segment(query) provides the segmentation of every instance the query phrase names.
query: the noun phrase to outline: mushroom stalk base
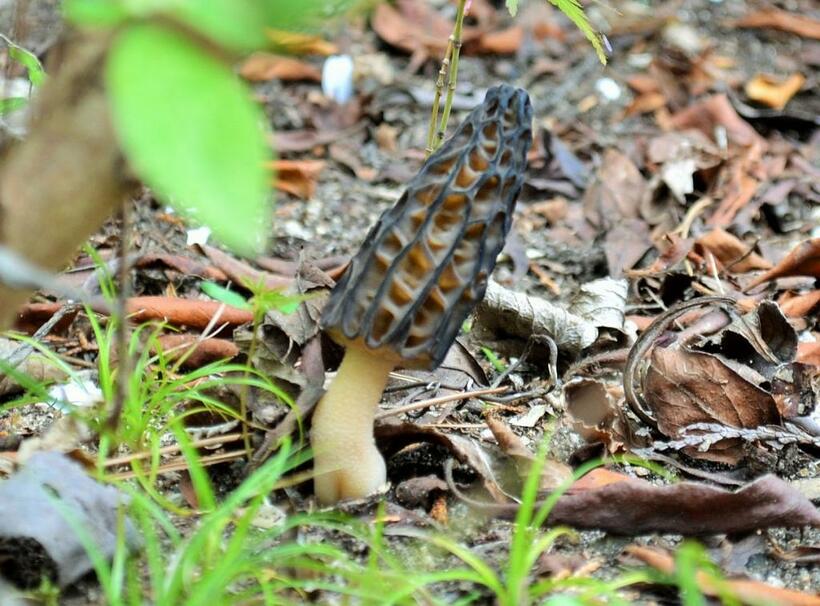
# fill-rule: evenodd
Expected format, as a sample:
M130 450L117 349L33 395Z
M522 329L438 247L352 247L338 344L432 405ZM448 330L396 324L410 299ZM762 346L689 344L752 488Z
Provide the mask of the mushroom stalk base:
M314 486L317 499L324 504L332 504L342 499L364 497L378 490L386 481L386 468L384 460L374 444L373 429L376 409L383 393L390 371L396 366L393 361L354 347L348 347L335 379L317 406L312 419L311 440L314 456Z

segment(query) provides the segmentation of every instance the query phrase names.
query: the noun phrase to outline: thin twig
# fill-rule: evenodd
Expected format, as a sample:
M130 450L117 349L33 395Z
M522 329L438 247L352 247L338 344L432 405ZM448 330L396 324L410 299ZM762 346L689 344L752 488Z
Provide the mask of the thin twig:
M242 439L242 433L234 433L200 439L193 441L189 444L193 448L197 448L213 446L218 446L237 441ZM107 459L106 460L103 467L113 467L130 463L135 460L142 460L152 458L156 452L153 451L144 451ZM157 449L156 455L165 455L175 453L181 451L181 445L177 444Z
M38 328L36 332L31 337L33 341L40 341L47 336L57 323L70 312L73 312L78 306L77 304L67 303L60 308L48 321ZM3 372L0 372L0 382L6 377L6 370L10 370L14 369L18 366L31 354L34 349L34 345L30 343L23 343L3 361Z
M625 399L631 410L648 426L657 431L657 424L655 420L646 410L646 403L642 397L635 388L635 377L638 365L644 358L657 339L677 317L690 310L695 308L713 304L731 306L736 303L733 299L726 297L710 296L687 301L670 308L657 317L636 341L629 352L623 373L623 383Z
M116 342L118 359L116 388L114 405L107 421L107 427L112 431L116 431L126 401L129 393L130 367L129 334L127 316L127 301L130 295L130 265L128 257L130 231L131 227L130 206L127 202L122 204L120 211L121 229L118 249L119 265L118 278L119 286L116 303L116 316L118 321L116 335Z
M468 399L488 395L503 393L507 391L509 387L502 387L488 388L448 395L430 399L400 407L380 412L375 417L376 420L398 415L448 402Z

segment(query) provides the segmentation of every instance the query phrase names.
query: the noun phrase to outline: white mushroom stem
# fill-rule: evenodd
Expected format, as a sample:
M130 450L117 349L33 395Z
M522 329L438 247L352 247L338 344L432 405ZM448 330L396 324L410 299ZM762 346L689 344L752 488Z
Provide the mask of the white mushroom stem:
M351 346L347 350L335 378L318 404L312 419L311 441L314 457L314 486L317 499L324 504L332 504L343 499L365 497L379 489L386 481L386 468L384 460L376 447L373 435L374 416L390 372L395 366L394 360Z

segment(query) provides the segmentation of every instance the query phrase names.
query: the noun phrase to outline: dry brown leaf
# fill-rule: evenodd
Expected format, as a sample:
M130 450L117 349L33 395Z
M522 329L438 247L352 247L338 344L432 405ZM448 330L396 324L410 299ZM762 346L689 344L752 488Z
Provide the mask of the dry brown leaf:
M519 24L499 31L485 33L479 38L477 51L481 53L500 54L514 54L520 47L524 38L524 29Z
M279 189L297 197L304 199L310 198L315 192L318 177L324 168L326 162L319 160L284 160L280 159L272 161L269 165L276 175L275 186Z
M746 83L744 90L749 99L775 109L783 109L792 97L799 92L805 83L806 79L802 74L796 73L783 80L764 74L758 74Z
M799 343L797 352L796 361L801 363L820 367L820 339L813 342L809 342Z
M806 38L820 39L820 21L804 15L799 15L775 8L766 8L750 13L734 23L735 27L748 28L770 28L793 33Z
M515 460L516 468L521 478L527 478L536 456L511 429L502 421L494 417L488 416L485 421L502 450ZM539 488L543 491L554 490L572 477L572 470L568 465L553 459L543 460Z
M627 442L628 428L620 408L603 383L595 380L582 379L567 383L564 387L564 397L566 404L566 410L573 422L573 429L589 443L602 442L611 454L623 451L623 445Z
M695 423L717 423L731 427L750 428L780 423L780 415L773 397L767 392L747 381L715 356L705 353L689 351L677 345L664 348L656 346L652 351L651 362L643 381L643 391L647 404L653 411L660 431L672 439L680 438L682 430ZM720 440L704 452L694 449L686 450L687 454L696 458L732 464L736 464L743 456L742 445L732 440Z
M743 533L770 527L820 527L820 513L810 500L792 486L773 475L766 475L734 492L702 483L682 482L670 485L657 485L651 482L604 470L596 470L594 479L579 480L555 503L545 523L550 526L563 524L579 528L597 529L620 535L640 535L655 532L689 535ZM461 493L451 483L451 488L460 499L484 512L509 519L515 517L520 507L516 504L480 503Z
M638 114L650 113L665 107L668 102L667 96L660 92L647 92L639 95L629 104L625 110L625 115L630 116Z
M380 149L386 152L393 153L398 150L398 145L397 141L400 130L396 127L391 125L386 122L382 122L374 131L374 137Z
M720 173L714 196L721 202L706 223L713 226L726 226L731 225L739 211L754 197L761 183L758 177L752 174L760 161L763 148L757 144L749 147L739 156L731 159Z
M217 325L224 324L235 326L254 321L252 311L240 309L213 301L191 300L174 297L153 296L132 297L126 301L126 307L130 320L137 323L155 320L165 321L173 325L202 329L206 328L215 316ZM30 327L46 321L62 307L62 303L27 304L19 308L17 320L22 326ZM100 297L92 301L91 306L98 313L110 313L110 306Z
M794 276L806 276L820 278L820 238L815 238L803 242L797 246L777 265L754 280L745 288L746 292L762 284L778 278Z
M303 61L291 57L261 52L257 52L248 57L242 64L240 68L240 75L245 79L256 82L277 79L287 81L296 81L305 80L317 82L321 81L321 72L315 67Z
M452 29L452 24L426 3L413 0L400 0L395 7L387 3L379 3L373 13L371 25L375 32L387 43L409 53L422 53L426 55L441 56L446 49L448 39Z
M820 306L820 289L818 289L807 293L799 295L789 295L786 293L780 298L778 302L784 314L789 317L805 317Z
M725 94L718 94L699 101L670 117L670 125L673 129L682 130L692 128L702 131L708 138L713 138L717 125L725 128L730 141L741 146L762 145L763 141L751 125L740 117L734 109Z
M172 361L183 359L182 367L192 369L200 368L210 363L220 360L233 358L239 354L239 349L230 339L210 338L202 339L199 335L191 334L168 334L158 337L158 343L168 359Z
M627 85L635 91L642 94L656 92L662 92L656 78L649 74L645 73L639 73L629 76L626 80Z
M702 572L698 572L695 577L699 588L704 594L714 597L719 598L727 592L744 603L753 604L763 603L784 606L820 606L820 597L787 589L777 587L753 580L737 579L724 579L718 586L710 576ZM645 563L667 574L675 574L675 562L673 557L667 552L658 548L633 545L627 547L625 551Z
M720 228L716 228L697 239L696 245L708 251L729 271L733 273L745 273L756 270L771 268L772 264L756 253L749 251L751 247L732 234Z
M237 325L253 322L253 313L249 310L240 309L224 304L213 301L190 300L172 297L154 296L132 297L126 301L126 308L129 315L129 319L137 323L158 320L165 321L174 325L202 329L206 328L215 317L216 325L224 324Z
M306 55L315 54L324 56L328 56L338 52L338 47L334 44L329 42L318 36L302 33L272 29L268 29L266 33L274 48L279 51L299 55Z
M587 190L583 199L584 213L588 221L597 227L607 228L623 219L640 219L640 206L646 187L646 182L637 167L626 155L615 149L610 148L605 152L594 182Z

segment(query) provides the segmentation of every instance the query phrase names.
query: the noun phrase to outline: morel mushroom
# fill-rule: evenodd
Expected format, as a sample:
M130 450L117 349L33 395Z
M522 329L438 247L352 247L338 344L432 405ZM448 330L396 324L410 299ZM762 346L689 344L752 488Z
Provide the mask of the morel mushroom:
M386 467L373 439L374 415L390 371L397 366L433 369L441 363L467 315L483 297L487 282L510 227L514 206L522 185L531 135L532 108L527 92L504 85L489 90L482 105L475 108L452 136L423 165L395 206L382 215L332 292L321 321L322 328L347 349L335 379L318 404L312 422L311 439L314 455L314 487L319 501L328 505L344 498L361 498L377 490L386 482Z

